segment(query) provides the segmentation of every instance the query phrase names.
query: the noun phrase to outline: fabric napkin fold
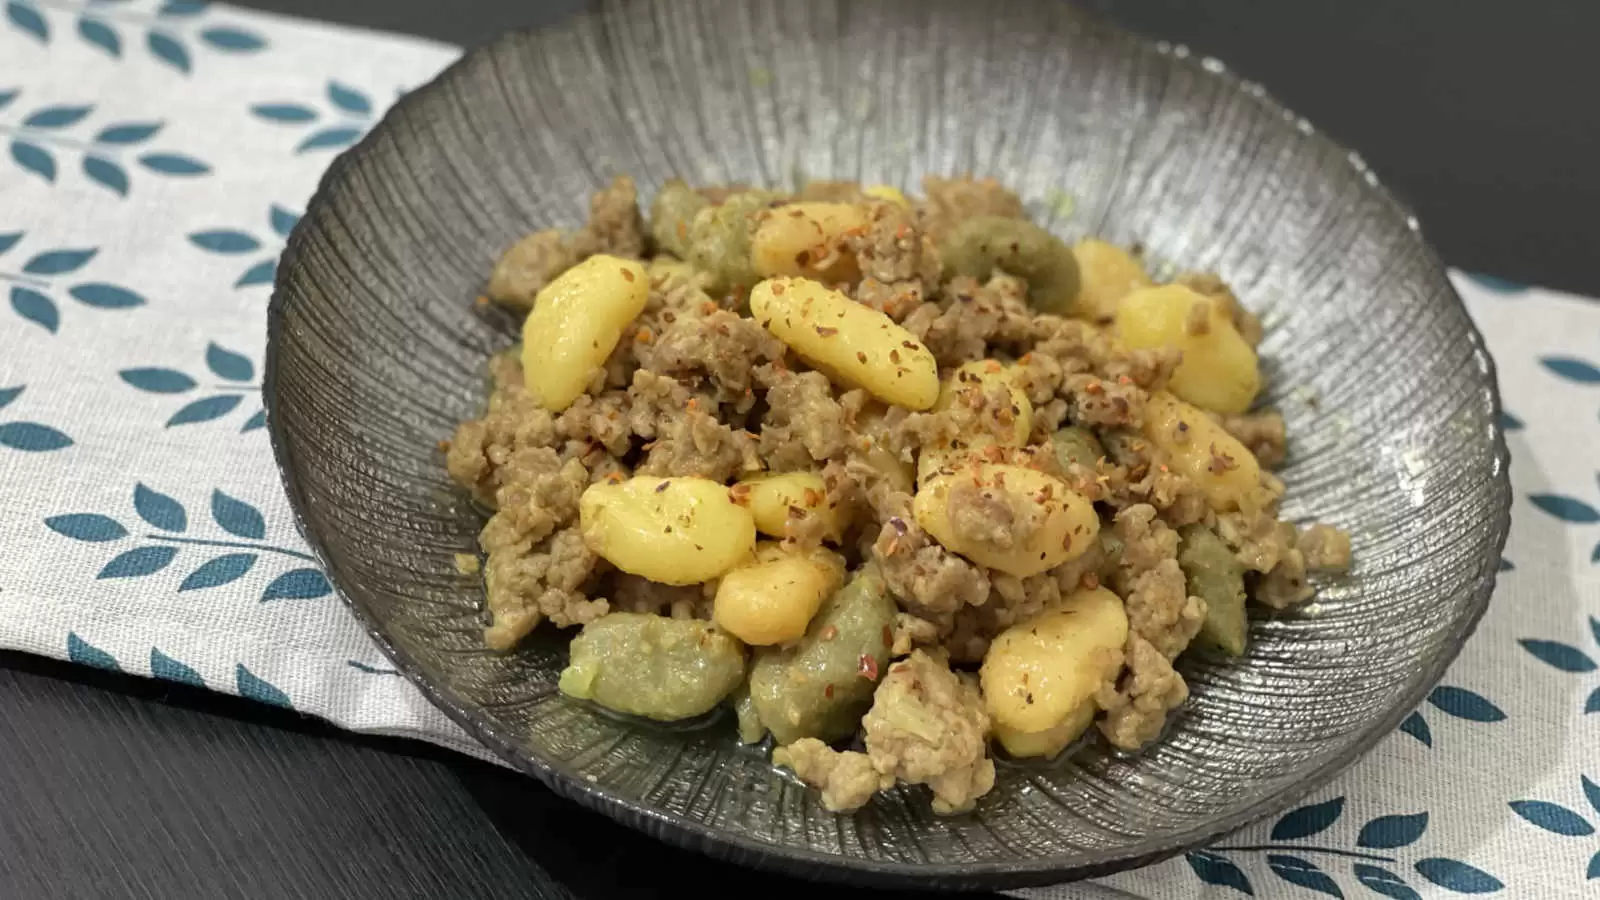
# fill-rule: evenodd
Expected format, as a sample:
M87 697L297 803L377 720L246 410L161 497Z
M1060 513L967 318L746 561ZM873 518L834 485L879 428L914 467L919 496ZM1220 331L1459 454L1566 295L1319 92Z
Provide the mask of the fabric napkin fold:
M375 123L385 108L459 55L455 47L178 0L7 0L0 30L0 424L0 646L234 693L324 718L353 731L413 737L489 758L392 668L337 599L295 530L265 436L259 387L266 301L281 244L329 161ZM1600 500L1594 448L1600 445L1600 306L1583 299L1460 274L1456 280L1499 365L1513 452L1514 524L1495 600L1476 636L1429 700L1365 759L1294 811L1168 863L1103 879L1102 894L1138 897L1442 897L1476 893L1545 898L1600 895L1600 712ZM1083 895L1083 885L1023 892L1053 899Z

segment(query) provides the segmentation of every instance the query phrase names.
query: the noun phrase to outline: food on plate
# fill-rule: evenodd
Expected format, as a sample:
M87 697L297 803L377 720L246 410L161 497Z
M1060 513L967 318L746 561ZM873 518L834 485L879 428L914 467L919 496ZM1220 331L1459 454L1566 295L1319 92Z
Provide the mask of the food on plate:
M488 298L524 315L521 343L490 358L487 405L445 444L449 474L491 512L480 537L489 647L507 652L539 624L576 629L560 690L618 713L674 722L731 706L745 742L773 741L773 761L818 790L828 809L851 810L896 784L925 785L937 813L966 812L995 784L995 752L1014 759L1058 757L1089 731L1122 751L1156 741L1189 689L1175 662L1194 646L1229 657L1248 653L1250 603L1281 610L1311 596L1310 572L1350 566L1350 537L1331 525L1298 526L1278 519L1286 431L1282 417L1259 404L1261 325L1218 276L1203 272L1156 279L1138 251L1090 238L1071 245L1028 221L1022 200L991 179L926 178L920 198L891 186L817 181L795 192L665 183L642 216L633 182L623 177L595 195L582 229L537 231L511 244L488 277Z

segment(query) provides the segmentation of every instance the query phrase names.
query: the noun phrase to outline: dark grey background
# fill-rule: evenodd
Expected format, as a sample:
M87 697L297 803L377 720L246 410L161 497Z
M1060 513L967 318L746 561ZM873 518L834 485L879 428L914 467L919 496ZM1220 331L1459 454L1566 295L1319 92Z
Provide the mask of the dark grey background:
M91 671L12 653L0 653L0 897L321 898L650 897L674 888L744 894L781 892L796 886L661 847L555 798L531 780L415 743L353 737L289 713L180 686ZM1451 265L1599 295L1600 117L1589 94L1599 82L1600 5L1547 0L1517 4L1484 0L1294 0L1098 0L1094 4L1134 29L1218 56L1366 157L1388 184L1408 199ZM249 5L475 45L508 27L541 23L583 6L582 0L263 0Z

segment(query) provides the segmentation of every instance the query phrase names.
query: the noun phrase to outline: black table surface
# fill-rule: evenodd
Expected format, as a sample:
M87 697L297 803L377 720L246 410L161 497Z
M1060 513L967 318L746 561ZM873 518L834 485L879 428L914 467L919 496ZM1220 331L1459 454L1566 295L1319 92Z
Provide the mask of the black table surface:
M449 898L654 896L683 886L735 893L782 892L800 885L722 865L658 845L556 798L533 780L417 743L352 736L290 713L177 685L93 671L13 653L0 653L0 898L159 897ZM1411 204L1448 262L1459 267L1599 296L1600 118L1585 90L1600 84L1600 59L1589 46L1600 31L1600 5L1550 0L1511 5L1500 0L1208 0L1098 0L1095 5L1136 30L1219 57L1365 156L1382 178ZM246 5L476 45L507 28L548 22L583 6L583 0L262 0ZM829 890L843 900L861 892Z

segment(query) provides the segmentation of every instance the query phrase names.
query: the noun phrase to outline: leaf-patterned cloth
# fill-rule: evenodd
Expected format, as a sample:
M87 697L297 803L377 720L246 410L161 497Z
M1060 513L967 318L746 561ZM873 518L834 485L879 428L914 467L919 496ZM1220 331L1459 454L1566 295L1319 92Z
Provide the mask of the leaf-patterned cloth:
M453 47L287 20L186 0L0 0L0 526L0 646L231 692L323 717L352 730L411 736L484 755L389 667L340 604L295 533L264 436L259 387L265 307L280 246L329 159L371 126L384 107L457 56ZM1513 453L1514 523L1495 603L1459 661L1424 705L1356 767L1294 811L1164 864L1084 885L1024 892L1032 897L1294 897L1600 896L1600 526L1600 340L1600 308L1587 300L1464 275L1457 280L1499 363Z

